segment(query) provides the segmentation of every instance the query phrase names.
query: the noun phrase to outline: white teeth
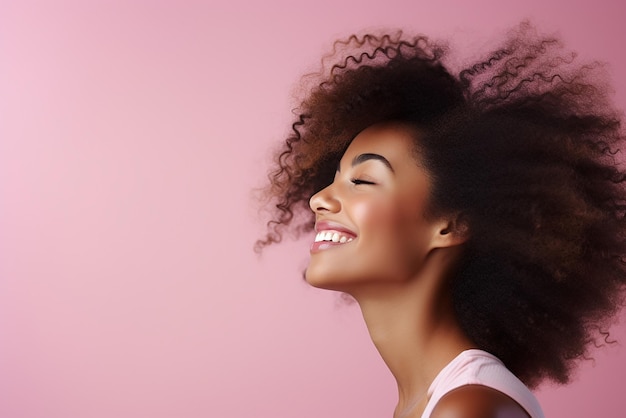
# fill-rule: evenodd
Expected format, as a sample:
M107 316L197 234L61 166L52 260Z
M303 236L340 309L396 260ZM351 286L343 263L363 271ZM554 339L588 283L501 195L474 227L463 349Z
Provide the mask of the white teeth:
M342 235L340 233L336 232L324 231L320 231L322 232L317 233L314 242L329 241L336 243L341 243L341 244L349 242L353 240L353 238Z

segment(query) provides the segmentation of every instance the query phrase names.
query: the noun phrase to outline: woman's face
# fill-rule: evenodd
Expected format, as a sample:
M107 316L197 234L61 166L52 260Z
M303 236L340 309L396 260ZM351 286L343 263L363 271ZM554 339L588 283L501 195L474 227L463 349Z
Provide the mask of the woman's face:
M434 237L441 234L441 222L427 220L425 216L430 188L430 184L426 171L418 165L413 143L416 132L397 124L382 124L369 127L355 137L343 156L332 184L314 195L310 200L310 206L316 216L316 238L311 247L311 260L306 272L306 280L313 286L354 293L355 286L376 285L404 282L418 276L426 258L434 245Z

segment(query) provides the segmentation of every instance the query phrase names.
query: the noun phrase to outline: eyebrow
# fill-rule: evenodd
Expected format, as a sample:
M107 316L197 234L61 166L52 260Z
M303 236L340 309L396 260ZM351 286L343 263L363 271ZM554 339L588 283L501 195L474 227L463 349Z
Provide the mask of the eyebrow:
M369 160L376 160L382 162L391 172L395 173L395 171L387 159L381 155L372 153L365 153L357 156L352 160L351 164L352 168ZM338 163L337 167L337 171L340 172L340 166Z

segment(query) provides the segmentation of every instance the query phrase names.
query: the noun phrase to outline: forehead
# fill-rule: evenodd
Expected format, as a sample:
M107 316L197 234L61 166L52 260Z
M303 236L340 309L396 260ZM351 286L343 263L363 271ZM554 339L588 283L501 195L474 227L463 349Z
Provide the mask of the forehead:
M409 163L414 166L417 162L416 157L416 151L415 138L418 134L417 130L404 125L387 123L388 124L380 124L371 126L362 131L353 139L344 155L344 159L351 159L363 153L375 153L383 156L391 162L395 161L397 164L403 162Z

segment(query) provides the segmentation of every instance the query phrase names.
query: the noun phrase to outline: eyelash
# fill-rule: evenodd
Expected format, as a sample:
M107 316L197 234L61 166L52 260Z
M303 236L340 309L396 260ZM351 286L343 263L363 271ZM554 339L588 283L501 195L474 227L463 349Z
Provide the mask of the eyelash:
M374 185L375 183L373 182L360 179L356 178L353 178L350 180L353 184L358 185L362 185L360 184L367 185Z

